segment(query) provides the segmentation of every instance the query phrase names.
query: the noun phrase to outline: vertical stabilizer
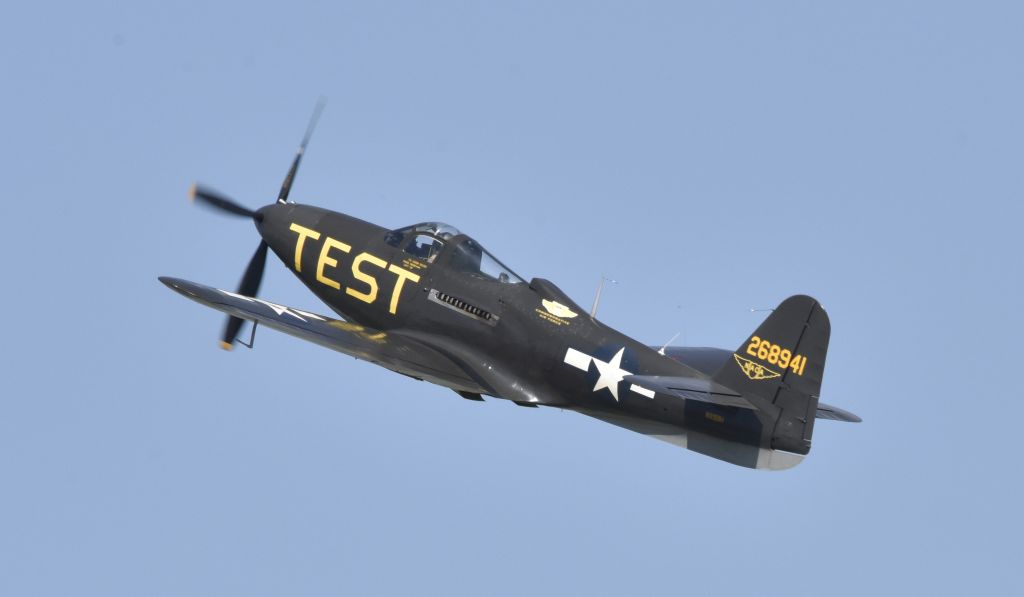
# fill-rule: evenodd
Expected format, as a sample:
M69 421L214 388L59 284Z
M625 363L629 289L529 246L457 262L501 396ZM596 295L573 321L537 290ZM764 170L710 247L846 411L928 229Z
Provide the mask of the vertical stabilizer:
M808 296L798 295L784 300L751 336L733 353L732 357L713 376L713 380L742 394L760 397L778 409L778 417L772 434L771 448L801 454L809 453L830 334L830 323L826 312L816 300Z

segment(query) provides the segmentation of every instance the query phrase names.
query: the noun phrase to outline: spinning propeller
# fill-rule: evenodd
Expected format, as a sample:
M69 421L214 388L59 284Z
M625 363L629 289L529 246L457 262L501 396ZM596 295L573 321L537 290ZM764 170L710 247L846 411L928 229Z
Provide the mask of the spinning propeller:
M190 199L228 214L249 218L258 223L262 220L262 214L244 207L226 196L207 188L194 184L190 190ZM262 278L268 250L267 242L261 240L247 267L239 284L237 294L245 296L254 297L258 291ZM279 192L277 203L286 203L299 165L316 124L326 102L321 98L317 103L303 139ZM231 350L243 323L243 319L229 315L220 344L222 349Z

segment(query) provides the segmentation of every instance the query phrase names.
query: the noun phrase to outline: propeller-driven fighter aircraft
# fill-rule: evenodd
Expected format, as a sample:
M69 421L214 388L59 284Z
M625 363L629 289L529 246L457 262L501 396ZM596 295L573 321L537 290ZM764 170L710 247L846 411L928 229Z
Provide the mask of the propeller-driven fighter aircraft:
M244 319L255 326L263 325L414 378L447 387L466 399L502 398L527 407L547 406L574 411L743 467L779 470L797 465L810 450L815 418L859 422L858 416L818 401L831 326L822 305L806 295L785 299L737 349L648 346L613 329L588 314L552 282L537 277L527 282L486 250L481 243L446 223L430 222L390 230L342 213L288 201L290 189L316 119L317 109L275 203L253 211L209 189L193 186L192 198L227 213L253 220L262 238L236 291L221 290L182 279L163 277L159 280L180 294L229 315L220 346L229 350L238 340ZM321 315L256 298L269 248L336 316Z

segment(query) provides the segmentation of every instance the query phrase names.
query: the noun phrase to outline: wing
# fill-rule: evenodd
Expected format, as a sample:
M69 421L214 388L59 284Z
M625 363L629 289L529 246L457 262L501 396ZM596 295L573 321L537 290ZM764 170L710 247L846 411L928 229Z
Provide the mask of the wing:
M363 360L369 361L400 373L458 390L476 393L489 392L470 377L465 370L424 342L403 335L399 332L386 332L242 295L177 278L159 277L160 281L173 290L203 305L265 326Z

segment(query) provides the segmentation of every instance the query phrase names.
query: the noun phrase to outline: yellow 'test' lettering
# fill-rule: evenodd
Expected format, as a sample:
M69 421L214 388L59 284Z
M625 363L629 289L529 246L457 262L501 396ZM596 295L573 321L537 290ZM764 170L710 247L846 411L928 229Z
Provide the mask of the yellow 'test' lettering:
M338 249L346 253L350 252L351 246L328 236L325 240L319 257L316 276L317 280L324 284L334 288L340 291L340 284L336 281L326 277L324 274L325 265L332 267L337 267L337 260L328 256L331 249Z
M301 272L301 258L305 240L308 236L318 241L321 233L302 226L295 223L291 223L290 230L295 232L299 235L297 239L294 260L294 264L296 272Z
M402 290L406 281L416 283L420 281L420 276L407 269L393 264L389 264L384 260L367 252L362 252L354 258L351 265L352 274L355 279L366 284L368 288L368 292L361 292L350 287L345 288L346 294L371 305L377 300L379 292L379 283L376 277L362 270L362 266L367 263L383 270L384 269L396 275L395 284L389 304L389 313L396 314ZM351 252L352 246L329 236L325 236L317 262L316 277L317 281L336 290L341 290L341 284L325 275L325 268L337 268L338 260L330 256L330 252L335 249L347 253ZM292 222L289 229L297 234L294 260L295 272L302 272L301 261L306 239L320 240L321 233Z
M388 265L385 261L367 252L363 252L353 260L351 268L353 276L358 280L365 283L369 286L369 292L364 293L357 291L350 287L345 289L347 294L365 302L371 304L376 300L378 292L378 284L376 278L360 270L360 267L365 261L379 268L384 268Z

